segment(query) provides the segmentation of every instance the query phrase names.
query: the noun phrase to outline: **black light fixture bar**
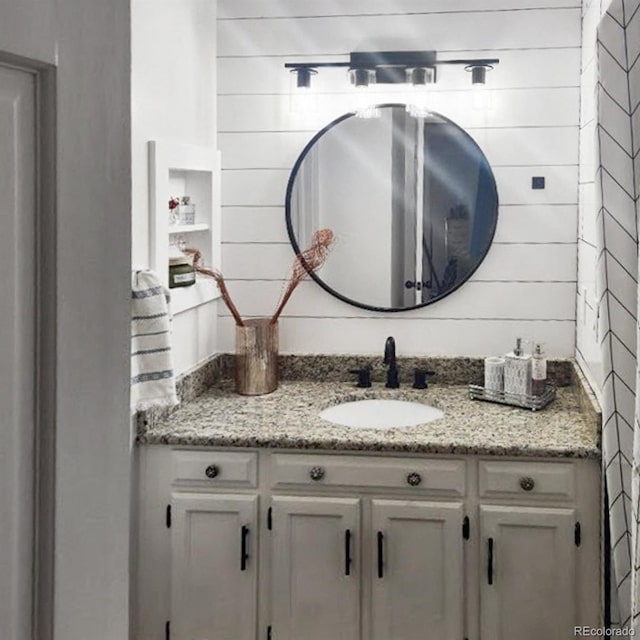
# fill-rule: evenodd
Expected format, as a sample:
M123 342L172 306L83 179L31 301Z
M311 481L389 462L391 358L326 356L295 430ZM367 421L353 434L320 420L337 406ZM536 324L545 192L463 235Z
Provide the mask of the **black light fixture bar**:
M387 51L383 52L350 52L350 64L351 68L363 68L376 69L380 67L400 67L404 68L421 67L432 67L436 62L437 55L435 51Z
M440 65L462 65L473 71L477 68L484 70L490 69L501 61L496 58L460 59L438 59L436 51L383 51L379 52L350 52L349 61L284 63L285 68L297 71L306 79L312 71L322 68L347 68L353 70L370 70L376 72L376 84L395 84L407 82L407 70L418 68L429 69L433 70L431 81L435 82L435 66ZM479 79L479 74L475 74L473 80L475 84Z
M448 64L453 65L463 65L473 67L477 66L482 67L491 67L494 65L499 64L500 60L498 59L452 59L450 60L437 60L435 64L442 65Z
M303 63L285 63L284 67L291 70L304 69L327 68L333 67L334 68L350 68L350 62L305 62Z

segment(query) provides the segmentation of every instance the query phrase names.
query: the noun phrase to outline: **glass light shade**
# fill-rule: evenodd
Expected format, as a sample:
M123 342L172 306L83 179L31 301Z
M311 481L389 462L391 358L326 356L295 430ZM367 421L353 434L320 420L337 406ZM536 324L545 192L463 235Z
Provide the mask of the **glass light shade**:
M351 109L359 118L374 118L380 115L379 109L375 107L377 101L375 93L372 87L375 86L376 78L376 74L374 70L366 69L349 69L349 75L350 81L353 86L351 92Z
M481 111L487 111L491 106L491 93L487 86L487 71L493 68L491 65L481 65L477 66L469 65L465 69L471 72L472 90L472 104L474 109Z
M312 90L310 80L311 73L307 73L301 76L299 71L295 69L290 73L289 102L289 110L292 115L299 116L312 116L316 114L318 109L317 93Z
M432 84L435 79L435 69L432 67L412 67L406 69L406 81L414 86Z
M349 70L350 83L357 88L365 88L376 83L376 71L373 69L355 68Z

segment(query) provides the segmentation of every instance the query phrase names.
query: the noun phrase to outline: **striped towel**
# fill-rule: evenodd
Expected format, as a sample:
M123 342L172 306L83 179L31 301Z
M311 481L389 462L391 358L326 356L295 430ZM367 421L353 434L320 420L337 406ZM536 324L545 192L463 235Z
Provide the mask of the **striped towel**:
M171 318L169 308L169 291L164 287L155 273L149 270L140 270L132 272L131 400L131 412L148 410L153 407L168 407L178 404L171 352Z

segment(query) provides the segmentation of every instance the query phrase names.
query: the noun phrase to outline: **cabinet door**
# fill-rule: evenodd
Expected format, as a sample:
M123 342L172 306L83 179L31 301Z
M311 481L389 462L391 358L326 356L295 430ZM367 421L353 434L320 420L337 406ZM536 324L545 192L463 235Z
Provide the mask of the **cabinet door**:
M443 640L459 640L463 634L463 543L462 532L463 510L461 503L434 503L417 501L372 500L373 531L372 560L374 568L372 575L372 636L374 640L423 640L428 637Z
M574 540L575 512L571 509L480 506L481 522L481 640L565 640L573 636L573 628L576 623L575 546Z
M257 496L172 494L172 577L171 634L173 640L256 640L257 572Z
M360 574L359 549L359 499L348 499L309 497L274 497L273 502L273 515L272 595L273 601L272 624L274 637L283 640L359 640L359 578Z

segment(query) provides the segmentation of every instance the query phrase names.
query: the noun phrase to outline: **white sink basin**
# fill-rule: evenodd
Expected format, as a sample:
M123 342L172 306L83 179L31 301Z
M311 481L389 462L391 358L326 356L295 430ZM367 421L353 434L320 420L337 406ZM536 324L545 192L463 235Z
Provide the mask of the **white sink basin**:
M342 403L328 408L319 413L319 417L332 423L343 426L367 429L384 429L398 427L408 427L427 423L443 417L444 412L440 409L417 402L385 399L369 399Z

